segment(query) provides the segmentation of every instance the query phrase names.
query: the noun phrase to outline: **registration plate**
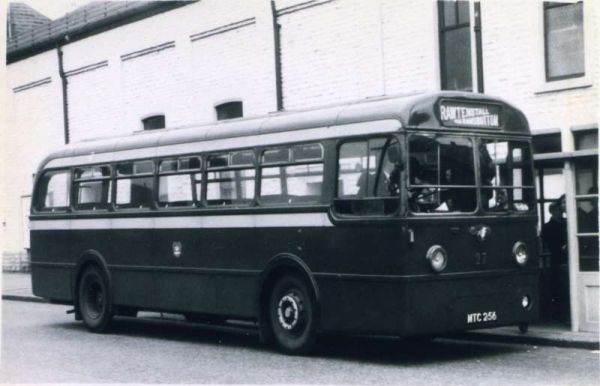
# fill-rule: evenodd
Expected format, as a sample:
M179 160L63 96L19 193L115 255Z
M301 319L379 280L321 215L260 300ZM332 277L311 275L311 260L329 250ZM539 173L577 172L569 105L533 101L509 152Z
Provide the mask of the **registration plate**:
M467 324L474 324L481 323L492 322L497 320L497 315L496 311L487 311L489 312L471 313L467 314Z

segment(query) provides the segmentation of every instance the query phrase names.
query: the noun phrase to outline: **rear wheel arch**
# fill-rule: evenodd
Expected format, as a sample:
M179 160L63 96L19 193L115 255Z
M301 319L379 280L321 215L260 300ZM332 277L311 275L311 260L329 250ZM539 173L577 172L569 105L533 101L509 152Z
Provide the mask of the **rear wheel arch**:
M105 259L98 251L92 250L88 250L82 253L78 261L77 261L72 282L73 303L74 303L76 314L76 318L80 319L81 316L78 308L79 300L78 288L82 275L89 266L94 266L100 269L106 280L109 294L113 294L111 276ZM108 302L109 310L112 311L112 298L110 298Z

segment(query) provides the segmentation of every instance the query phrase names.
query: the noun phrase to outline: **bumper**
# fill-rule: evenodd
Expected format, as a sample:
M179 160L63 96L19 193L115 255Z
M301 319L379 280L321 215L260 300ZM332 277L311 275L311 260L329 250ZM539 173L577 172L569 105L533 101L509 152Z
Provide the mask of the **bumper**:
M516 271L487 272L458 275L417 277L371 277L367 278L317 277L320 292L321 320L322 330L327 331L405 335L437 334L534 322L539 314L538 270ZM527 307L522 307L522 298L527 295L531 304Z

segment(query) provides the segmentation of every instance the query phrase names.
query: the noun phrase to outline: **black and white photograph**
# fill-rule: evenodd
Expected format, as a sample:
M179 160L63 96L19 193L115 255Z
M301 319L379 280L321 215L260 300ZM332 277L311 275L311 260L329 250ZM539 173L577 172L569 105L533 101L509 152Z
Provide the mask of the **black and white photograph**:
M0 6L6 25L0 141L1 299L0 306L0 384L505 385L596 385L600 383L599 167L600 0L215 0L163 1L2 0Z

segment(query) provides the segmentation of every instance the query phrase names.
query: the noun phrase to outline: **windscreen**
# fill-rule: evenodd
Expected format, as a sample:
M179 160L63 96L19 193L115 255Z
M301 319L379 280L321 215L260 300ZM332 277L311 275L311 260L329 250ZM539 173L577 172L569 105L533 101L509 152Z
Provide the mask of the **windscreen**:
M408 202L410 211L414 213L435 213L454 212L471 213L477 210L477 187L476 173L479 174L481 206L485 212L529 212L535 208L535 194L532 171L532 161L529 143L524 141L500 139L480 138L433 134L411 134L408 139L409 155L408 182ZM476 172L475 157L479 157L478 167L480 172Z
M492 212L514 211L523 212L533 210L535 202L535 195L533 179L530 148L528 142L497 139L481 139L479 150L480 158L480 172L482 187L482 198L484 210Z
M409 140L409 207L412 212L474 212L477 206L473 144L472 139L463 137L443 135L410 135Z

